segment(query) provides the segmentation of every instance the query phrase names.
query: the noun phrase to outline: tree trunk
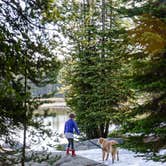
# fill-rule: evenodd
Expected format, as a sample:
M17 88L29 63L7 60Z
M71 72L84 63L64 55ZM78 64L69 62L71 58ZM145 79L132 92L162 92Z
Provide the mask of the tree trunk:
M23 130L24 130L23 133L23 143L22 152L22 156L21 165L24 166L25 164L24 165L25 161L25 156L26 142L26 138L27 124L27 116L26 118L27 110L27 101L25 96L24 107L24 115ZM24 80L25 78L24 83L24 94L26 97L27 89L27 71L26 66L27 68L27 63L26 54L25 56L25 74L24 72L25 76Z

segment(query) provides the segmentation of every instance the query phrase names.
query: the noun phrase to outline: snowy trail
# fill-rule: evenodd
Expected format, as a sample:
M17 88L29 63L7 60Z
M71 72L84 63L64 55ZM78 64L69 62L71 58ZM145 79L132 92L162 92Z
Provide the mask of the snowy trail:
M93 150L89 150L77 151L77 154L83 157L85 157L89 159L91 159L104 164L107 165L112 166L110 165L117 166L166 166L166 163L157 162L151 161L153 160L148 161L144 159L142 158L144 157L138 157L136 156L137 154L133 152L124 149L120 149L119 151L119 155L120 161L115 161L115 162L113 165L112 162L111 157L106 161L103 162L102 159L102 154L101 149L91 149Z
M103 162L102 159L102 153L101 149L97 148L99 149L78 150L76 148L76 154L89 159L93 160L97 162L102 163L108 166L166 166L166 161L165 163L159 162L155 162L151 160L145 160L144 157L138 157L137 154L131 151L124 149L120 148L119 151L119 155L120 161L115 161L115 163L113 165L112 162L111 155L108 160ZM30 147L29 152L30 150L37 151L43 151L43 148L48 149L48 152L53 152L51 153L57 152L61 152L55 149L58 141L59 143L57 144L67 144L67 142L66 138L59 138L56 143L56 140L54 139L58 136L55 136L55 138L44 135L45 140L40 140L38 144L34 144L31 142L32 138L32 135L29 133L26 134L30 136L28 137L27 138L27 145ZM17 134L12 137L19 142L18 143L22 142L23 138L22 139L23 134L22 131L18 130L18 134ZM0 145L4 147L9 148L7 144L6 144L2 141L0 141ZM166 149L164 149L159 153L162 155L166 155ZM20 143L18 148L19 148L23 145L21 144ZM86 146L88 147L89 146L85 144L85 146ZM37 135L37 132L34 133ZM38 137L35 138L38 140ZM32 165L35 166L35 164ZM39 163L38 166L40 165Z

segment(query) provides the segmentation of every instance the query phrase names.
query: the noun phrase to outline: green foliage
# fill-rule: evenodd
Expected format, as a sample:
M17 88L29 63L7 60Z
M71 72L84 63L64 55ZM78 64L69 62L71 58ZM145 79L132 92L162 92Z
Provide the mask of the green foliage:
M64 33L69 36L72 41L73 39L73 48L70 54L71 58L66 59L66 63L64 67L63 75L65 79L64 84L69 87L66 91L66 100L72 111L76 112L76 117L81 131L85 132L88 138L96 138L100 136L107 137L108 131L109 123L116 121L112 115L116 114L118 102L126 100L129 93L123 82L124 73L121 69L123 68L123 57L126 46L123 39L125 30L120 25L116 18L118 18L116 11L112 11L112 6L104 3L103 6L98 2L91 4L80 2L80 6L76 6L70 2L67 6L74 10L69 11L65 7L67 13L77 13L77 17L71 18L66 17L66 21L68 25L72 25L75 27L64 27ZM99 6L101 10L97 12ZM109 17L112 12L112 18ZM106 15L106 7L108 12ZM102 12L103 17L100 16Z
M40 152L37 152L33 153L32 157L30 157L30 156L26 158L26 162L30 162L28 161L32 162L32 161L38 164L41 164L42 162L46 162L50 165L52 165L61 158L61 155L57 155L59 154L55 155L54 153L54 155L50 153L45 152L47 153Z
M150 3L147 1L124 1L123 0L116 2L112 1L108 4L77 2L76 3L64 1L61 3L65 12L60 14L65 18L62 28L62 32L70 39L72 47L70 54L71 58L66 59L64 66L63 73L65 79L64 82L67 88L66 92L66 100L71 109L77 113L77 120L81 129L91 138L97 137L101 135L106 136L108 131L107 127L110 122L122 125L125 132L143 132L148 133L153 132L162 134L165 131L159 125L165 122L165 78L165 31L164 12L162 13L165 3L157 0ZM143 120L138 118L141 114L149 114ZM130 26L123 28L126 18ZM126 2L130 4L130 8L126 8ZM91 128L95 129L94 134ZM151 127L155 128L151 132Z
M30 88L29 84L33 83L38 86L42 86L48 83L55 83L57 74L60 67L60 63L57 59L55 55L53 54L52 49L56 44L52 45L52 41L49 36L48 31L45 27L46 22L42 21L44 20L43 13L51 9L53 2L48 0L49 1L30 1L26 2L22 1L13 1L11 0L7 1L5 0L0 2L0 49L1 47L0 54L0 132L2 140L4 137L11 142L10 138L12 133L14 134L16 127L23 128L24 132L23 147L21 160L22 166L25 161L26 135L27 126L34 124L33 119L32 121L33 110L37 109L38 103L33 100L30 93Z
M165 126L161 127L161 123L162 121L166 121L166 119L164 115L164 113L160 114L155 113L143 119L131 120L130 120L123 125L125 126L121 126L125 128L125 131L123 132L129 131L133 133L142 133L144 134L155 133L159 135L162 135L164 132L165 131L164 127Z
M59 144L57 146L56 144L56 148L55 146L56 150L63 151L65 150L64 146L63 146Z
M134 98L127 101L130 103L123 103L122 107L124 118L121 122L124 130L124 132L130 132L153 133L161 135L164 135L165 130L163 128L161 124L164 124L166 120L165 107L165 91L166 93L165 85L166 81L165 64L165 53L166 55L165 47L166 49L165 27L166 23L164 19L165 13L163 10L166 6L165 2L157 0L150 3L146 2L139 6L138 6L136 1L132 1L131 8L129 9L126 8L120 9L121 13L128 15L132 20L133 22L131 23L133 27L128 31L129 35L128 37L129 41L128 43L130 47L128 49L128 53L126 56L128 64L126 66L126 70L129 74L127 75L129 80L126 80L126 86L133 91ZM144 114L149 115L141 119L139 118Z
M138 153L142 153L143 154L138 154L138 156L142 156L147 159L151 159L155 161L165 162L166 160L165 156L163 155L161 155L157 154L157 153L164 144L165 139L161 139L161 140L157 142L153 142L145 143L143 141L143 136L131 136L127 138L126 138L124 142L125 143L120 146L123 148L125 148L133 151Z

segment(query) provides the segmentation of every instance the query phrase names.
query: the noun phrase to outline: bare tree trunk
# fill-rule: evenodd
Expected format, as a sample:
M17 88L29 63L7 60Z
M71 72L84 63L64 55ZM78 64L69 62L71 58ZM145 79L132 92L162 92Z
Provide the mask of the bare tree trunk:
M105 56L105 0L102 0L102 19L101 17L102 21L102 54L101 52L102 56L103 61L105 59L103 59Z
M26 132L27 128L26 119L26 114L24 117L24 122L23 126L24 128L23 137L23 141L22 154L22 162L21 160L22 164L21 162L22 166L24 166L25 160L25 156L26 142Z
M23 116L24 120L23 125L23 131L24 129L23 134L23 143L22 152L22 156L21 165L24 166L25 164L25 156L26 142L26 138L27 124L27 116L26 118L27 110L27 101L25 97L24 106L24 118ZM27 60L25 55L25 69L24 73L25 71L24 75L25 73L24 84L24 91L26 97L27 89L27 68L26 70L27 64Z
M104 0L102 0L102 14L101 18L102 26L102 54L101 52L102 63L105 64L106 53L105 49L106 37L105 33L106 31L106 1ZM101 136L106 138L108 134L109 125L109 121L107 122L106 122L100 126L101 134ZM104 81L108 81L104 79L107 78L106 75L106 73L105 68L101 70L103 71L102 72L103 76L102 76ZM106 99L107 93L107 88L105 85L104 90L104 95ZM105 104L107 108L107 102L106 104L104 99L103 104L104 106Z

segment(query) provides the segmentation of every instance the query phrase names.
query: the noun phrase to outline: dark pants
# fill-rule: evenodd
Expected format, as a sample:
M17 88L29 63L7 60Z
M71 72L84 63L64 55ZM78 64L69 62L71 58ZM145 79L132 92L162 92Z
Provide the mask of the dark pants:
M74 149L74 140L75 139L71 138L66 139L68 140L68 148L72 147L70 148L73 149Z

